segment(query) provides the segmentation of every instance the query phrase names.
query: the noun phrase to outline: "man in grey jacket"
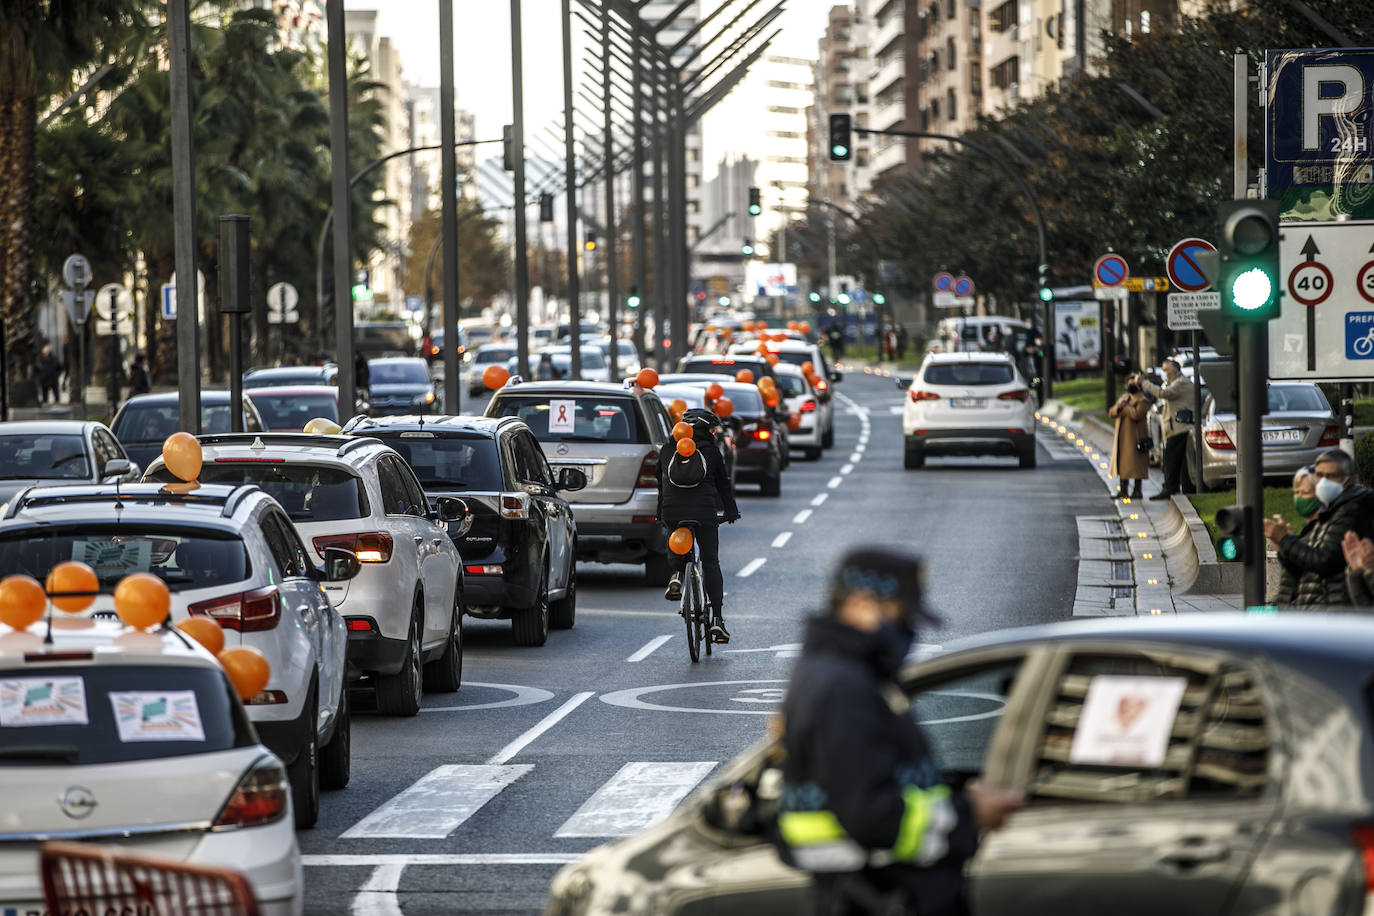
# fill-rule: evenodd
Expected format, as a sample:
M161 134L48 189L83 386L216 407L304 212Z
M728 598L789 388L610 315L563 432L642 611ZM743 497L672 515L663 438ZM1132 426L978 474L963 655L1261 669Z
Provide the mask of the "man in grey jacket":
M1164 482L1161 492L1149 498L1153 500L1166 500L1181 491L1181 478L1187 451L1189 423L1178 420L1179 410L1191 412L1193 408L1194 392L1193 382L1182 375L1179 363L1172 359L1165 359L1162 365L1164 384L1158 384L1142 376L1141 388L1153 397L1164 402L1161 407L1162 421Z

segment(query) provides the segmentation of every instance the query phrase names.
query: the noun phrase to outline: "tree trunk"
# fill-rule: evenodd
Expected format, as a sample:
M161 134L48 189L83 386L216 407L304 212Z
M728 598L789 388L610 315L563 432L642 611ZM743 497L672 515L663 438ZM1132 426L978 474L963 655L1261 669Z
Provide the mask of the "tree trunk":
M32 387L32 367L36 364L37 350L35 339L35 302L32 283L33 265L32 219L34 200L34 141L36 104L31 84L0 73L0 315L5 321L7 355L11 376L24 391ZM20 404L29 400L16 388L13 400Z

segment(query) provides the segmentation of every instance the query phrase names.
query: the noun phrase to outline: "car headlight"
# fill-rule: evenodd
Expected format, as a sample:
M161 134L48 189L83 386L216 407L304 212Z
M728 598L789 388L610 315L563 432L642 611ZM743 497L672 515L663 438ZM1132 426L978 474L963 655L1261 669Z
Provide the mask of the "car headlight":
M433 391L430 391L420 395L416 395L413 399L413 404L418 405L423 405L432 404L435 400L435 395Z

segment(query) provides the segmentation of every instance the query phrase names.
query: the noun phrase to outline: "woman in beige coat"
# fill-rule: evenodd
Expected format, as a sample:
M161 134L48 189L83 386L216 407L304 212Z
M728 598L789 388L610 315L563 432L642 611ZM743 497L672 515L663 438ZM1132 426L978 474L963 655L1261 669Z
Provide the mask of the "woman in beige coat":
M1109 475L1120 479L1116 498L1142 498L1142 481L1149 475L1148 451L1139 451L1136 445L1148 436L1146 420L1149 405L1140 388L1138 376L1132 375L1126 379L1126 393L1109 409L1109 415L1115 419L1115 430ZM1128 494L1128 481L1134 482L1132 491Z

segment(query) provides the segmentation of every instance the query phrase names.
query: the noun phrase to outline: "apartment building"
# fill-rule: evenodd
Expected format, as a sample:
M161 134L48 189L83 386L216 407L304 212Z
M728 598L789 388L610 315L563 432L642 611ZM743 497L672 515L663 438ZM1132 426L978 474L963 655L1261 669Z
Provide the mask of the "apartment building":
M929 0L916 8L914 0L908 10L915 10L915 34L918 63L914 74L916 109L913 126L917 130L958 136L974 125L982 111L983 79L981 44L981 7L969 5L968 0ZM916 144L920 151L948 145L943 141L923 139Z
M699 121L689 127L685 139L686 204L687 217L686 240L690 247L708 226L704 222L702 209L703 147L702 127ZM702 9L700 0L695 0L678 12L679 3L672 0L650 0L639 11L645 22L657 24L676 11L677 16L657 33L656 38L660 45L670 48L689 35L701 19ZM698 67L711 57L711 49L697 55L701 32L686 42L674 59L674 64L680 65L693 56L692 63ZM710 30L709 26L704 30L709 38Z

